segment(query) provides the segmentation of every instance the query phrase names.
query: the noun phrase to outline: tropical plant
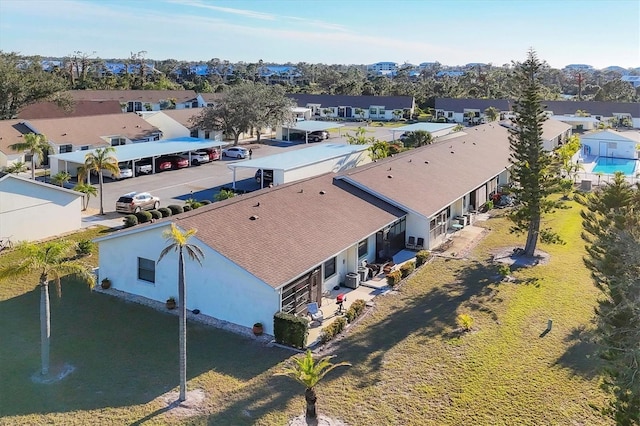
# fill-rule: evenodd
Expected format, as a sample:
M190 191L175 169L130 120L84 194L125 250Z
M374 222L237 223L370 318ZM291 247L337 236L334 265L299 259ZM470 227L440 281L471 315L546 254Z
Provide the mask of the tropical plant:
M388 142L378 140L368 148L370 156L373 161L384 158L388 157L389 153L389 146Z
M306 356L294 358L295 365L291 368L275 373L276 376L284 376L289 377L301 384L305 386L306 416L307 421L317 421L317 415L316 406L317 398L315 388L319 381L335 368L342 366L351 366L351 364L346 362L342 362L334 364L330 362L332 356L327 356L322 358L316 362L313 358L311 351L307 349Z
M74 186L73 190L84 194L83 201L83 211L87 210L89 202L91 196L97 196L97 188L89 183L80 182Z
M361 120L364 119L364 115L365 113L364 109L360 108L355 108L354 111L355 115L359 117Z
M4 171L7 173L17 174L25 172L28 170L27 164L21 161L17 161L12 164L6 167L5 167Z
M418 130L416 131L410 132L408 136L403 140L405 146L416 147L432 144L434 140L432 135L430 132L422 130Z
M461 124L457 124L457 125L453 127L452 132L458 132L464 130L464 126Z
M115 152L115 147L106 147L104 148L97 148L94 152L86 154L84 167L80 171L79 180L83 180L85 173L89 174L93 172L97 173L99 178L100 208L100 214L104 216L103 201L103 170L109 171L113 176L120 176L120 171L117 158L113 155Z
M495 121L500 117L500 113L498 109L492 106L490 106L484 110L484 113L488 121L491 122Z
M236 195L232 190L222 189L214 196L214 201L221 201L230 198L234 197Z
M61 171L51 177L51 181L56 184L64 188L64 184L69 182L71 178L71 176L68 172L64 171Z
M24 134L24 142L15 143L9 146L13 150L21 152L29 152L31 155L31 178L35 180L35 169L41 162L46 154L52 151L51 145L49 144L45 135L32 133Z
M197 261L201 266L204 254L200 247L189 243L189 239L195 235L197 231L193 229L183 232L172 223L170 230L164 232L163 235L169 245L163 249L159 257L158 263L170 252L174 251L178 253L178 294L179 316L179 368L180 380L179 401L186 401L186 377L187 355L186 316L186 273L184 259L185 252L190 259Z
M37 273L39 277L40 297L41 373L45 377L49 375L50 357L50 344L51 328L49 286L52 279L56 287L58 296L61 296L61 280L64 276L73 274L92 286L95 282L95 277L90 266L72 258L77 246L75 242L68 240L58 240L39 244L25 242L18 245L15 249L18 254L16 263L9 264L0 269L0 280L27 276L32 273Z
M459 314L456 318L456 322L458 326L459 327L463 330L465 331L469 331L473 328L474 321L473 317L468 314Z
M356 134L352 134L346 133L347 143L357 145L374 144L376 140L374 136L367 137L366 134L367 133L366 129L362 127L358 127L355 133Z

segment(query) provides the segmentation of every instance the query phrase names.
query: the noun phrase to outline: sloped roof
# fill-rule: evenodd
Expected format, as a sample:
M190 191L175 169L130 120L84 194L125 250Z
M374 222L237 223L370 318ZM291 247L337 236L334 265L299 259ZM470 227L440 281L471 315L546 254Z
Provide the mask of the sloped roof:
M200 95L207 104L212 104L216 102L222 98L224 96L223 93L201 93Z
M384 106L387 110L400 109L409 109L413 108L413 97L409 96L358 96L336 95L291 94L287 94L286 96L296 101L297 105L301 107L305 107L309 104L318 104L322 107L336 107L341 106L362 108L367 109L371 106Z
M29 105L21 110L18 114L16 118L25 119L38 119L53 118L74 117L107 114L111 114L122 113L122 109L119 102L114 100L108 101L91 101L82 100L74 102L71 111L67 111L57 105L53 102L41 102Z
M437 98L435 101L435 109L447 111L456 111L461 112L465 109L477 109L483 111L491 105L500 111L511 111L512 109L513 101L506 99L492 99L456 98Z
M190 120L191 118L200 114L205 108L195 108L191 109L184 109L164 110L160 112L168 116L182 125L190 129L194 127Z
M0 151L7 155L12 154L17 154L19 153L8 147L16 143L24 142L23 135L32 132L29 128L23 124L23 120L15 119L10 120L0 120Z
M586 111L592 115L612 116L615 113L627 113L636 118L640 117L640 103L603 102L593 101L541 101L547 111L551 111L556 115L572 115L578 110ZM482 111L488 107L493 106L502 111L512 111L515 101L507 99L471 99L437 98L435 101L435 109L461 112L465 109L478 109Z
M112 136L122 136L132 140L144 139L158 133L158 129L147 122L135 113L119 113L80 117L28 120L27 123L39 133L44 135L52 142L56 144L71 144L75 146L88 145L97 146L109 144L105 138Z
M607 129L604 130L593 132L581 135L581 139L612 140L622 140L626 139L632 141L636 143L640 143L640 131L635 130L621 131Z
M67 92L75 101L84 100L97 101L114 100L120 102L138 101L142 102L157 103L163 100L174 98L180 103L190 101L197 98L196 92L192 90L101 90L73 90Z
M13 174L5 173L0 171L0 184L6 180L13 179L33 185L38 187L45 188L52 191L60 191L76 197L81 197L85 196L82 193L69 189L56 185L54 185L36 180L29 179Z

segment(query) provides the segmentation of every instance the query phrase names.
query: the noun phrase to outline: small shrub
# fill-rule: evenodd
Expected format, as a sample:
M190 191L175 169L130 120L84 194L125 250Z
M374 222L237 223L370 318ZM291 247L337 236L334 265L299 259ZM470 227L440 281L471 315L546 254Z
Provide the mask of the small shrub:
M157 219L161 219L163 217L162 213L157 210L151 210L148 212L152 215L152 219L157 220Z
M322 332L320 338L321 342L325 343L329 341L339 334L345 328L347 324L347 320L343 317L339 317L332 323L326 327L322 329Z
M386 275L387 282L390 286L394 287L399 284L402 279L402 274L400 270L395 270Z
M192 206L190 205L186 205L184 206L183 207L183 212L188 212L192 210Z
M502 263L498 267L498 272L501 277L504 278L508 277L511 274L511 270L510 265Z
M431 254L430 251L426 250L420 250L416 255L416 267L420 267L421 266L427 262Z
M202 205L208 205L212 203L212 201L208 200L203 200L199 202Z
M282 344L298 348L304 348L308 332L309 319L281 312L277 312L274 316L274 335L276 342Z
M366 303L363 299L358 299L352 303L350 307L345 314L348 323L352 323L355 319L361 315L365 308Z
M167 208L171 211L172 215L176 215L182 213L183 213L184 210L182 206L176 205L169 205Z
M193 210L194 210L202 206L203 204L200 202L195 202L191 204L192 211Z
M152 214L148 211L142 211L135 213L135 215L138 221L138 223L143 223L150 222L152 218Z
M123 218L124 226L125 228L132 227L136 225L138 225L138 218L134 215L127 215Z
M90 254L94 245L93 241L87 240L82 240L77 243L76 253L81 256L82 256Z
M457 325L465 331L469 331L472 329L474 322L474 318L467 314L459 314L456 319L456 321Z
M400 270L402 278L405 278L411 274L415 269L415 265L416 265L415 261L411 261L404 263L400 268Z
M168 208L166 207L162 207L158 209L158 212L160 212L163 218L164 217L168 217L172 215L172 211Z
M490 200L485 203L485 208L487 211L492 209L494 208L494 204L492 200Z

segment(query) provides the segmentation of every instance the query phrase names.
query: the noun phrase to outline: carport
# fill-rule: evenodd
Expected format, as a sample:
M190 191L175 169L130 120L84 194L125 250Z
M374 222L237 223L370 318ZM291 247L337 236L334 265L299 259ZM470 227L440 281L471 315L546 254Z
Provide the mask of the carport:
M233 189L236 189L236 168L247 168L267 170L273 170L273 184L278 185L331 172L339 172L354 167L371 162L368 150L370 145L359 145L322 143L310 147L273 155L257 159L233 163L227 166L233 171ZM261 177L260 188L264 188L264 172Z
M445 123L434 123L427 122L423 123L417 123L390 129L393 135L393 140L396 141L396 132L401 132L401 134L405 132L424 131L429 132L434 138L446 135L451 133L452 129L457 126L457 124Z
M135 162L144 158L152 158L153 173L155 173L155 158L164 155L174 154L185 152L195 151L208 148L218 148L228 145L228 143L207 139L188 137L177 138L157 141L127 144L113 147L115 151L113 155L120 162L124 162L131 161L134 174L135 176ZM82 150L67 153L50 155L50 162L51 174L54 175L61 171L67 172L75 176L78 167L84 165L87 153L94 153L96 149Z
M288 126L282 126L283 132L285 128L287 132L287 140L291 141L290 140L290 132L291 130L303 132L305 133L305 143L308 143L308 137L309 133L316 131L327 131L330 129L340 128L345 125L337 123L331 122L326 122L310 120L311 121L300 121Z

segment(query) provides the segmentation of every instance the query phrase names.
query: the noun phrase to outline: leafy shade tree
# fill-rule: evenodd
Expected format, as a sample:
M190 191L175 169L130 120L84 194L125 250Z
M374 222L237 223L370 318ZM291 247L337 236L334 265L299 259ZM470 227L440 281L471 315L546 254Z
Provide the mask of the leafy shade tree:
M519 233L527 232L527 237L523 255L534 256L539 237L546 243L561 243L560 237L548 228L541 229L543 214L551 212L561 204L549 199L550 195L558 190L559 178L552 167L552 156L543 149L542 124L547 119L541 102L539 75L543 65L538 59L534 51L529 51L527 60L516 66L516 77L520 84L521 91L514 107L515 116L509 137L511 153L510 158L512 165L510 172L512 178L517 184L513 190L515 197L521 203L508 215L514 224L510 230Z
M4 171L7 173L17 174L25 172L28 170L27 164L21 161L17 161L12 164L6 167L5 167Z
M273 375L290 377L305 386L306 416L307 421L317 421L317 414L316 405L317 397L315 391L315 387L320 380L328 373L334 369L341 366L351 366L351 364L344 362L334 364L330 362L331 356L324 357L316 362L313 358L310 350L307 351L304 357L294 358L295 366L276 373Z
M581 212L584 231L582 235L587 244L585 263L590 270L595 285L602 293L596 309L596 336L600 349L599 353L606 365L604 371L606 378L602 386L614 397L601 412L615 419L617 425L629 426L640 424L640 310L638 306L640 294L640 185L630 186L622 173L616 173L611 183L604 185L601 189L578 199L586 208Z
M31 155L31 171L32 179L35 179L35 169L42 161L45 155L52 151L51 145L49 144L45 135L32 133L24 134L24 142L21 142L8 146L12 149L19 152L29 152Z
M25 242L18 245L15 250L18 254L16 263L7 265L0 269L0 280L28 276L33 273L39 274L40 300L41 361L41 376L49 376L50 356L50 343L51 331L49 285L51 279L55 283L58 295L61 296L61 278L66 275L71 274L75 275L84 281L91 285L95 284L95 279L91 267L78 260L74 260L75 250L77 246L75 242L67 240L60 240L37 244Z
M287 97L282 86L278 85L272 85L254 84L254 101L253 106L254 112L254 116L251 121L251 125L257 129L257 142L260 142L261 133L260 130L264 128L273 128L283 123L287 123L293 121L292 108L295 106L294 101Z
M226 200L226 199L234 197L236 194L231 190L222 189L222 190L215 195L214 200L215 201L219 201Z
M53 73L46 72L42 68L39 57L23 58L15 53L7 53L0 51L0 119L10 119L15 117L24 107L37 102L46 100L51 101L64 108L69 108L71 104L70 99L61 95L67 88L67 84L64 78Z
M484 110L484 113L488 121L491 122L496 121L500 117L500 113L498 109L492 106L490 106Z
M186 343L187 338L186 333L186 274L184 258L185 252L191 260L196 260L201 266L204 254L200 247L189 243L189 239L196 234L196 230L192 229L184 232L171 223L171 229L164 233L164 237L168 243L168 246L164 248L159 257L158 263L170 252L174 251L178 253L178 286L179 332L179 368L180 380L179 401L186 401L186 370L187 362Z
M431 133L427 131L422 130L418 130L409 133L408 137L404 140L404 144L411 147L418 147L426 145L429 145L433 143L433 137Z
M91 196L97 196L98 192L96 187L88 183L80 182L74 186L73 190L84 194L83 201L83 211L87 210L89 202Z
M97 173L99 180L100 210L100 214L104 216L103 201L103 171L106 170L110 172L115 176L120 176L120 171L117 159L113 154L115 153L115 147L106 147L104 148L97 148L93 153L88 153L85 157L85 164L80 170L79 180L82 180L89 175L93 172Z
M68 172L64 171L62 171L52 176L51 179L52 182L62 187L64 186L64 184L69 182L71 178L71 176Z

